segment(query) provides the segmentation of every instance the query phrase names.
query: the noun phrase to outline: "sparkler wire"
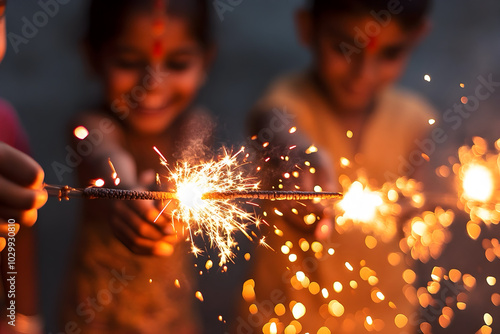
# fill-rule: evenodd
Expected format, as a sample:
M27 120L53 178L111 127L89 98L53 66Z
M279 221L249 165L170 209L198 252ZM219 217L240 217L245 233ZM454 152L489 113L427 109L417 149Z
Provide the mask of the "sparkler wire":
M50 197L57 197L61 200L68 200L71 198L80 197L90 199L104 199L127 200L178 200L177 193L164 191L145 191L116 189L91 187L85 188L74 188L67 186L44 185ZM242 191L208 192L203 194L201 200L223 200L246 199L279 200L302 200L325 199L335 199L342 198L343 194L336 192L315 192L293 191L279 191L257 190L246 190Z

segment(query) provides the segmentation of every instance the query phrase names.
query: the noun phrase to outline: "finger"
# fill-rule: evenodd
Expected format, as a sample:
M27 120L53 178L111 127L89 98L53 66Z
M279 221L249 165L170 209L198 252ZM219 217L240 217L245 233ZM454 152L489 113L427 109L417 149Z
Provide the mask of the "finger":
M46 190L36 190L24 188L19 186L0 176L0 203L4 206L8 206L14 208L12 209L27 210L36 209L42 207L46 202L48 197Z
M37 219L38 213L37 209L27 210L16 210L6 206L0 205L0 217L4 219L14 219L18 223L24 226L31 226L35 223Z
M43 185L44 174L43 170L37 162L27 155L20 151L0 141L0 174L11 180L15 183L25 187L29 187L35 189L41 189Z
M165 217L159 213L162 212L156 208L153 201L141 200L132 201L127 203L130 208L135 211L137 215L138 215L143 219L149 222L154 222L157 224L163 225L166 221Z
M173 251L173 246L165 241L160 241L156 242L151 240L139 237L128 225L123 222L123 220L117 217L113 217L111 220L113 231L118 239L131 251L136 254L141 255L151 255L166 256L170 255Z
M6 244L6 239L2 237L0 237L0 252L5 248Z
M135 212L125 205L121 204L116 204L116 215L124 221L128 225L132 228L137 235L151 240L158 240L165 236L159 231L157 227L146 221Z
M8 223L3 221L1 222L0 223L0 236L3 237L11 237L15 236L18 232L20 227L20 225L16 223Z

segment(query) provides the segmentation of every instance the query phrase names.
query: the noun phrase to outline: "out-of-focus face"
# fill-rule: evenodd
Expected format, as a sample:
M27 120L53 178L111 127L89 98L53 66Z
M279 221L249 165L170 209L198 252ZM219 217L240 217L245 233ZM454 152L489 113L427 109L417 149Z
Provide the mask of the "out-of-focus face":
M377 23L372 16L340 16L325 14L313 33L311 44L315 58L315 68L329 98L341 113L363 112L367 109L381 90L399 78L404 69L414 42L416 32L411 33L404 31L393 18L385 27L378 25L380 29L366 32L366 27Z
M6 50L6 21L5 17L6 5L6 0L0 0L0 63L2 59L3 60Z
M136 132L146 134L157 134L165 130L191 103L204 80L207 63L206 52L190 33L188 23L182 19L165 15L144 14L133 14L129 19L125 28L117 38L106 46L102 53L101 62L102 73L109 102L113 111Z

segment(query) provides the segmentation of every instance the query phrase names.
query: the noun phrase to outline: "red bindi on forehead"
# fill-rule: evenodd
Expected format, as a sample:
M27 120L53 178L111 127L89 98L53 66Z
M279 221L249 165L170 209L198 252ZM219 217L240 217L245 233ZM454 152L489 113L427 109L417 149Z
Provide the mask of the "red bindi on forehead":
M165 33L166 27L166 23L164 19L164 14L166 11L166 5L165 0L155 0L154 7L154 17L151 28L152 34L154 38L152 46L152 53L155 58L161 57L163 51L163 47L161 37Z
M369 37L369 40L367 46L367 51L372 52L374 52L376 49L378 45L378 40L376 36L372 37Z

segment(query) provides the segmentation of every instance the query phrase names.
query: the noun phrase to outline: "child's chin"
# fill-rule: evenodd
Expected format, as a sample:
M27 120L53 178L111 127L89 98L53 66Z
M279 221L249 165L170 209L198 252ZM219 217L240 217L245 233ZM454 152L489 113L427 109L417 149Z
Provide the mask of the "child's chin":
M161 133L165 131L165 129L169 126L169 122L165 122L156 121L158 122L153 122L149 120L148 121L144 121L140 120L142 121L134 121L130 122L130 127L132 127L136 133L142 134L145 135L156 135Z

